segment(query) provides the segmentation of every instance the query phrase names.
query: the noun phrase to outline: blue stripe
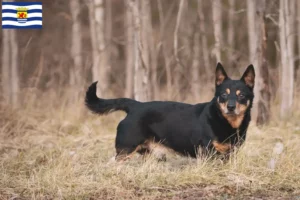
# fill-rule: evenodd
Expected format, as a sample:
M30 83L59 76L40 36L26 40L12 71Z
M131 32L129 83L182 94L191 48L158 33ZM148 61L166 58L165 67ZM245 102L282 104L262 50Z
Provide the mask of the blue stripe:
M28 10L27 13L42 13L42 9L34 9L32 10ZM4 10L3 8L2 13L17 13L17 10L5 9Z
M34 25L22 27L10 25L2 25L2 29L40 29L43 27L40 25Z
M42 2L2 2L2 5L9 5L18 6L22 6L37 5L42 5Z
M18 21L18 19L17 18L7 17L3 17L2 20L3 21L7 20L8 21ZM32 21L37 20L42 21L42 18L40 17L33 17L31 18L27 18L26 17L27 21Z

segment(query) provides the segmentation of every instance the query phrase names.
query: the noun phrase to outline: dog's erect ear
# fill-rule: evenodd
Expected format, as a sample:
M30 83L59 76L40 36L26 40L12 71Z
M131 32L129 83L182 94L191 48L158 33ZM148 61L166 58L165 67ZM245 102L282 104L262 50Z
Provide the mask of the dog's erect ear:
M255 72L254 67L251 63L251 65L249 65L241 78L241 79L248 87L252 89L254 88L255 80Z
M216 78L215 82L216 86L218 86L222 84L224 80L226 80L228 77L221 63L218 62L216 69L216 73L215 74Z

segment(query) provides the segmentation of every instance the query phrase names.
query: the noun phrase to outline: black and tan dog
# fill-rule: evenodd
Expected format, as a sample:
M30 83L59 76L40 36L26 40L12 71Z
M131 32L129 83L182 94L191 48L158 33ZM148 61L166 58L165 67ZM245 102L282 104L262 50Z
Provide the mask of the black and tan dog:
M133 153L138 152L142 154L148 153L155 144L160 144L173 150L178 153L193 157L197 157L199 149L203 152L215 150L219 153L224 154L228 153L234 146L239 146L245 141L247 129L250 121L250 111L254 96L253 92L255 77L254 67L251 65L247 68L240 80L231 80L227 75L222 65L218 63L216 68L215 95L211 101L194 105L177 102L154 101L142 103L128 98L110 99L102 99L97 97L96 92L96 82L91 85L87 91L85 102L87 107L96 114L105 114L119 110L125 111L128 115L118 124L115 145L117 153L116 160L123 160L130 157Z

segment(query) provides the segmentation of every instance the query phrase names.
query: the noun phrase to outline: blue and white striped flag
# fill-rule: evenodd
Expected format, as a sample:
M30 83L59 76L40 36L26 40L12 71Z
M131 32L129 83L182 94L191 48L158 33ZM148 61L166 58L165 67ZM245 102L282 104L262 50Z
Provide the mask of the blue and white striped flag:
M4 29L8 28L13 29L27 29L38 28L42 28L42 3L40 2L2 2L2 28Z

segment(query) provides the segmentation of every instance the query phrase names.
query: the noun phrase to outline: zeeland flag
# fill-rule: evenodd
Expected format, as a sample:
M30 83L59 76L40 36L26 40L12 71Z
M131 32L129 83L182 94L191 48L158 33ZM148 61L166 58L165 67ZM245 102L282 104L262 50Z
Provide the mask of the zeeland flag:
M42 3L40 2L2 2L2 28L5 29L30 29L35 28L39 29L42 28Z

